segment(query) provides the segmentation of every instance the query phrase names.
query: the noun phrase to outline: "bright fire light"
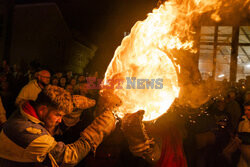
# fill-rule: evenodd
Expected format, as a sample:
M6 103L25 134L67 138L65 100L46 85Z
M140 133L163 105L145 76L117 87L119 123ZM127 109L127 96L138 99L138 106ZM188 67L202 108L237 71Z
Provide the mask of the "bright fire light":
M178 84L178 75L181 71L178 63L175 60L181 55L174 55L176 50L186 50L192 53L196 52L196 48L193 47L194 40L193 21L206 12L211 12L211 19L217 21L221 21L220 13L222 5L227 7L236 1L226 0L168 0L157 9L154 9L152 13L149 13L147 18L143 21L138 21L133 27L130 34L124 38L121 44L116 50L113 58L105 74L104 84L108 84L108 80L120 79L124 80L122 85L122 89L117 89L115 84L114 93L122 99L123 103L117 110L118 115L122 118L125 113L133 113L139 110L145 110L143 121L154 120L166 112L173 102L175 98L179 95L180 88ZM135 77L138 79L147 79L150 81L159 79L163 79L162 88L157 89L156 81L153 88L147 88L146 82L144 82L145 89L132 88L127 90L128 83L126 77ZM138 84L138 80L136 80L136 86Z

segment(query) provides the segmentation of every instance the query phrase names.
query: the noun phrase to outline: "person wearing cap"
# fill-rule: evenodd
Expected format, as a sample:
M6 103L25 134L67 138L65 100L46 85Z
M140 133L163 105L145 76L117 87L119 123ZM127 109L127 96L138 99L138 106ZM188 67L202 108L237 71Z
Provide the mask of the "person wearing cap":
M15 101L16 105L20 105L24 102L28 100L32 100L35 101L38 95L42 90L47 85L50 83L50 72L46 70L42 70L38 72L37 75L36 79L32 80L26 85L22 88Z
M56 86L48 85L38 96L37 101L30 101L23 103L19 111L14 114L5 124L0 134L0 167L7 167L9 166L14 167L25 166L25 167L38 165L43 166L74 166L84 158L90 151L94 152L105 136L109 134L115 126L115 118L111 110L106 110L98 117L85 129L81 132L78 140L70 144L66 144L56 141L52 135L54 132L55 128L61 121L63 116L71 113L74 107L84 108L83 103L76 103L79 99L71 96L70 93L62 88ZM91 102L86 105L93 105Z

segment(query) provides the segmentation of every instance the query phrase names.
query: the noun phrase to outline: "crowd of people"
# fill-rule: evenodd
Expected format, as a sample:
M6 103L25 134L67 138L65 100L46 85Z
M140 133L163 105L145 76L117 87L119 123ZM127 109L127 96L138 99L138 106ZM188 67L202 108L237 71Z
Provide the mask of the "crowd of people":
M12 162L17 166L21 164L25 166L34 162L49 166L65 165L94 166L173 166L180 167L191 166L196 167L235 166L244 167L250 166L250 90L245 79L233 85L226 81L219 82L213 81L210 87L217 92L216 96L211 96L209 101L198 108L179 105L177 99L167 113L153 123L149 122L142 123L143 110L128 116L121 123L116 119L112 112L103 110L98 114L96 104L101 101L97 89L89 89L85 74L74 74L70 71L64 72L55 72L43 67L31 64L27 72L23 72L15 65L11 67L4 60L0 70L0 126L2 130L0 136L0 165L5 164L4 159L10 160L8 164L13 166ZM107 99L103 102L113 107L118 106ZM18 128L28 132L18 136ZM51 108L56 109L60 108L62 112L53 113ZM108 135L113 132L101 145L102 139ZM27 141L21 141L17 137L27 139ZM9 147L13 148L14 152L8 151ZM92 151L95 156L87 154ZM97 78L98 73L91 75ZM35 154L26 151L31 149Z

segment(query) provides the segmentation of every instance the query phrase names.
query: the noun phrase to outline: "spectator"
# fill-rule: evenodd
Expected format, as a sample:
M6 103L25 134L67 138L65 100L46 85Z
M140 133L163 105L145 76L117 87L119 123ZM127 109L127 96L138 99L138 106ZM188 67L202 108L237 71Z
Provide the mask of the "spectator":
M9 88L10 86L8 81L3 81L5 82L1 82L1 89L0 94L2 102L2 103L4 107L7 112L6 113L6 117L9 118L9 117L12 113L10 112L14 111L15 107L14 100L15 102L15 96L13 95L13 91L10 89Z
M247 102L250 101L250 91L248 91L245 93L244 102L245 103Z
M59 78L54 77L53 79L52 77L51 84L57 86L59 82L58 79Z
M244 109L245 115L243 117L244 120L240 122L238 128L239 136L242 141L242 144L240 146L241 153L240 160L238 164L238 167L249 167L250 165L250 120L250 103L249 101L244 104Z
M68 83L70 82L73 76L72 71L68 71L66 74L66 79Z
M65 88L66 84L66 78L65 77L61 77L60 80L59 85L60 87Z
M232 129L232 133L235 133L237 130L237 126L238 126L241 115L241 109L239 103L235 100L236 94L235 90L234 89L230 89L232 90L229 90L228 95L228 101L226 105L226 111L230 114L231 120Z
M79 75L77 81L79 83L80 83L84 82L85 78L83 75Z
M31 81L26 85L23 87L18 96L16 99L16 105L21 105L24 101L31 100L35 101L38 95L44 88L44 87L50 83L50 72L46 70L42 70L41 72L40 70L37 77L38 78Z
M88 92L88 83L80 83L79 86L79 95L82 95L87 96Z
M1 96L0 99L0 127L7 121L6 116L6 112L2 103Z
M75 80L77 79L72 78L70 82L70 83L74 88L75 86L77 81Z
M56 76L59 80L61 78L63 74L61 72L57 72L56 75Z

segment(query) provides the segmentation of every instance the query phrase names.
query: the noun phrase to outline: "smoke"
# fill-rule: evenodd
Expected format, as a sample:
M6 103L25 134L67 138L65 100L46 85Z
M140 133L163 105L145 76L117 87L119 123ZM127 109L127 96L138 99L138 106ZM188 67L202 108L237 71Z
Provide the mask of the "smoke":
M164 87L167 89L160 92L146 91L136 91L114 90L114 93L120 97L124 103L122 107L124 111L120 110L120 112L136 112L137 109L141 109L152 110L145 113L149 116L147 120L151 120L151 113L159 115L158 111L165 112L170 106L179 93L179 87L181 88L179 97L184 104L188 104L192 107L197 107L206 102L211 94L208 90L212 89L208 83L201 82L201 78L196 60L197 56L197 27L203 16L205 15L215 22L220 22L226 14L233 13L237 7L237 11L245 9L249 4L250 0L173 0L162 3L158 8L153 10L144 21L138 21L133 27L130 34L124 38L120 46L116 49L115 54L105 74L104 84L109 79L115 79L121 76L120 80L126 77L151 78L163 78L169 81Z

